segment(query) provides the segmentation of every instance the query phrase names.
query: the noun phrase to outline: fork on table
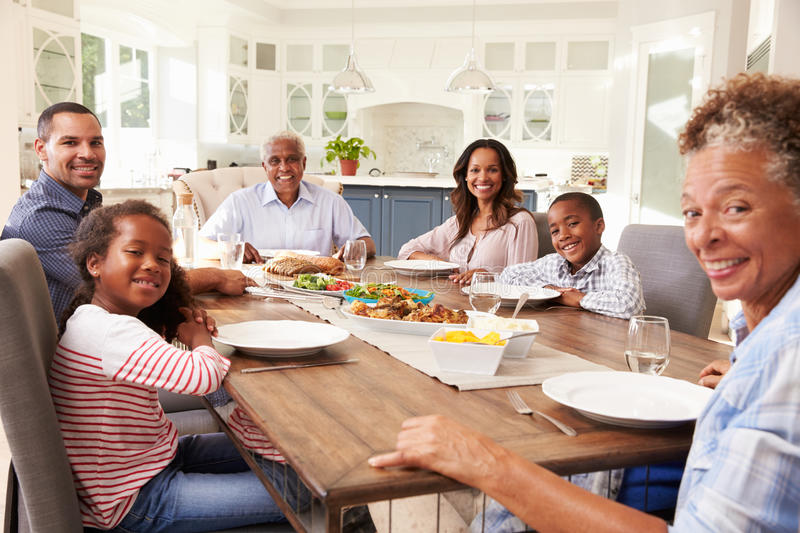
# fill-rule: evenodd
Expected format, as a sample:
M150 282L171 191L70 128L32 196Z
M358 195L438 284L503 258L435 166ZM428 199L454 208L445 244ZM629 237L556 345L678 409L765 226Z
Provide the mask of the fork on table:
M544 418L553 424L564 433L569 436L576 436L577 432L573 428L558 420L540 411L531 409L519 395L516 391L507 391L507 395L512 405L517 413L525 415L538 415Z

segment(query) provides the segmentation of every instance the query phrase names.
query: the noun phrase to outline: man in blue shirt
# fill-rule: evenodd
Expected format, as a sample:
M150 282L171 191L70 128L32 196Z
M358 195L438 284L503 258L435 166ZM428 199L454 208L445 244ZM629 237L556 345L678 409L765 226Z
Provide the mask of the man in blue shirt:
M258 248L315 250L322 255L330 255L333 244L342 249L347 240L365 240L368 258L376 254L375 242L342 197L321 187L302 180L307 161L304 143L299 135L285 131L270 137L262 146L262 165L266 173L267 181L234 192L227 197L202 227L201 236L214 241L219 233L241 233L245 243L244 262L262 262Z
M34 145L36 153L42 163L42 171L29 190L17 201L3 229L0 239L19 238L29 241L36 250L44 270L56 318L60 320L61 315L71 300L74 291L81 283L77 270L67 252L67 246L71 241L79 223L86 214L102 204L102 195L94 189L99 183L103 172L106 155L101 126L98 119L88 108L73 102L62 102L51 106L41 113L37 127L37 138ZM215 269L196 269L188 273L189 282L194 293L215 290L231 294L241 294L248 284L254 284L240 272Z

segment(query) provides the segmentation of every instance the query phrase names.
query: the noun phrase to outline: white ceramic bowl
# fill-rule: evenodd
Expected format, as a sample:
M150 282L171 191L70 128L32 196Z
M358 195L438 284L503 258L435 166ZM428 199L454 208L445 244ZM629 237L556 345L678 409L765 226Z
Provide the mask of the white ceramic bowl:
M463 328L457 328L441 327L429 339L428 343L433 353L440 370L448 372L455 372L488 375L495 374L505 351L509 343L501 346L472 343L457 343L433 340L444 337L447 331L465 331ZM490 332L490 330L467 329L466 331L471 331L478 337L482 337ZM509 339L511 335L509 332L500 333L500 339Z
M536 320L528 319L513 319L513 324L509 324L510 318L497 317L489 313L473 311L466 311L469 318L466 328L487 329L499 332L507 332L511 334L503 357L510 358L525 358L527 355L539 331L539 327ZM535 334L522 336L520 335L535 332Z

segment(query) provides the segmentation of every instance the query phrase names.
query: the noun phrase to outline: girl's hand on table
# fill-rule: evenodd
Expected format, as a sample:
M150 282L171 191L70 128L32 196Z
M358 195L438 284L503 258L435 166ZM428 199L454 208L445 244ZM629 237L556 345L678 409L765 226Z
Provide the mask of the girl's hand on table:
M178 340L194 349L200 345L213 346L211 335L217 333L214 320L202 309L191 309L187 307L182 307L178 309L185 318L185 321L178 325L177 332Z
M450 280L461 285L470 285L472 278L473 274L477 272L487 272L487 270L482 268L477 268L460 273L456 273L449 276Z
M713 389L716 387L722 378L731 368L731 364L729 360L715 360L701 370L698 383L703 386Z

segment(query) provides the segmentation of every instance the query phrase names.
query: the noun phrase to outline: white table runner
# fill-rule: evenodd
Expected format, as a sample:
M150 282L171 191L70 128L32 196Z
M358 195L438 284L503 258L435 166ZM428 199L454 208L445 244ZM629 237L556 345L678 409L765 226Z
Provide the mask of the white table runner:
M496 374L491 376L440 371L432 353L427 343L429 336L388 333L367 328L350 319L340 317L335 311L323 307L321 303L303 302L293 302L303 309L339 327L346 329L359 338L380 349L396 359L424 373L460 390L469 390L540 384L547 378L570 372L589 371L610 371L608 367L590 362L577 356L560 351L534 342L526 358L515 359L503 358Z

